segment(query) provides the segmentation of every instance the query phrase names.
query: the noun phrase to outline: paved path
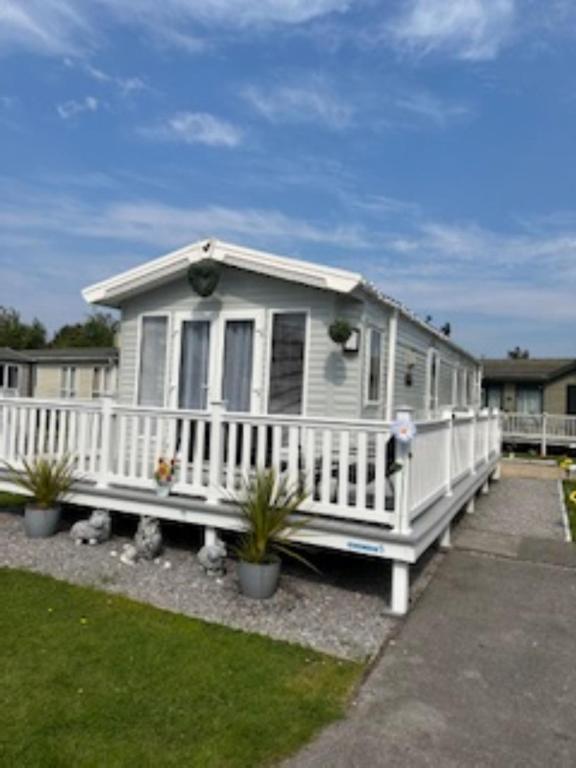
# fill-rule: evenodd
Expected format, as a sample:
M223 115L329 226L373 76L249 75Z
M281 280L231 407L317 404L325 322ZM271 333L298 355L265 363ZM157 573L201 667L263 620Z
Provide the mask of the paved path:
M473 768L573 768L576 764L576 667L574 657L576 630L576 548L563 542L557 486L554 481L506 480L480 501L475 514L462 521L453 551L448 554L431 584L408 617L396 640L391 642L362 689L347 720L325 731L314 744L287 764L291 768ZM506 531L507 551L489 551L499 526ZM474 536L486 537L482 546L472 547Z

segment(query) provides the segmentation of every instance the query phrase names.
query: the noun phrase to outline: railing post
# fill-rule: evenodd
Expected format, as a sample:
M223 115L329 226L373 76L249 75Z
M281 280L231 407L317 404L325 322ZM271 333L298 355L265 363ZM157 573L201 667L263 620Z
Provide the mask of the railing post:
M225 412L225 401L212 401L211 418L209 460L209 485L206 500L210 503L218 503L221 498L220 486L221 486L223 456L223 441L222 428L223 416Z
M442 411L442 419L446 420L445 439L444 444L445 452L444 461L445 483L445 495L448 497L452 496L452 458L454 423L452 409L447 409Z
M101 409L102 417L100 463L97 485L98 488L107 488L109 484L110 474L110 467L112 452L112 433L113 403L112 399L108 397L103 397L101 401Z
M470 461L470 470L473 477L476 473L476 433L478 421L478 411L474 410L472 413L472 418L470 422L469 447Z
M0 459L5 461L9 459L8 453L9 447L9 408L7 404L3 404L2 409L0 428Z
M396 450L395 461L402 466L396 476L394 505L396 516L395 532L401 534L407 534L411 533L409 499L411 463L411 444L396 439ZM412 409L408 407L401 407L396 410L396 422L412 421ZM403 566L399 565L397 570L402 573L397 578L404 582L406 577L403 571Z
M548 415L545 411L542 415L541 445L541 456L545 457L547 453L547 435L548 419Z
M490 450L490 436L489 432L490 422L490 414L489 409L484 409L483 412L484 419L482 423L483 427L483 463L487 464L489 462Z

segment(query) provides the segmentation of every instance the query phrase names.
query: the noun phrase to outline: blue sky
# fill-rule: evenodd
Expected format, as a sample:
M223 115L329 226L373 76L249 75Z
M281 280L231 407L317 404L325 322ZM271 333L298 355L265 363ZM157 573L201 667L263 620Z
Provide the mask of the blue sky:
M388 293L439 324L451 321L455 338L478 354L501 355L517 343L540 355L574 355L576 264L576 177L574 166L576 115L576 3L567 0L214 0L0 0L0 303L16 306L28 320L36 314L52 328L81 317L87 310L79 294L82 286L208 235L361 271Z

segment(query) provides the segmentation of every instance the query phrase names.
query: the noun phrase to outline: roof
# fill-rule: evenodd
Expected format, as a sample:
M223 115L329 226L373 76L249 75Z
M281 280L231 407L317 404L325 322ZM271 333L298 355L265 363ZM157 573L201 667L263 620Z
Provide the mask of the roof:
M363 291L384 304L394 309L460 353L477 362L475 357L438 330L418 317L399 302L387 296L360 274L315 263L276 255L212 239L200 241L85 288L82 293L87 302L117 308L126 300L141 293L168 282L180 275L185 275L191 264L207 259L229 266L239 268L321 289L349 295L358 291Z
M85 363L116 361L118 358L118 349L111 347L78 347L74 348L46 348L34 350L28 350L27 352L32 362L40 363L45 362L63 363L68 362L87 362Z
M487 359L483 360L484 379L496 382L517 381L525 382L544 383L557 378L569 372L576 367L576 358L538 358L518 359L507 358L503 359Z
M28 356L29 350L23 352L19 351L6 347L0 347L0 361L4 362L27 363L33 362Z

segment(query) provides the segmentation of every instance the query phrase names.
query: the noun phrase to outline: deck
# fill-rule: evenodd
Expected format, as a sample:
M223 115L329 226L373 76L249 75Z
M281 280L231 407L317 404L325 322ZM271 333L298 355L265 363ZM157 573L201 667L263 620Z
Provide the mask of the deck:
M548 447L576 448L576 416L557 415L544 413L536 414L504 413L502 417L502 434L504 442L539 446L541 455L546 455Z
M0 460L18 464L37 455L74 456L78 478L68 502L84 506L100 506L116 511L180 521L204 527L209 539L219 530L242 530L235 500L245 481L260 468L273 468L292 483L305 483L309 496L301 511L310 521L298 535L302 543L393 560L392 611L403 614L408 608L409 566L440 536L447 544L451 519L483 489L497 469L501 440L499 415L493 412L444 413L441 418L416 423L417 433L408 450L393 438L392 425L378 421L288 417L226 412L221 403L215 403L209 411L189 411L125 406L106 400L87 403L11 398L0 399ZM177 473L171 496L164 500L155 494L154 468L159 457L177 458ZM12 488L3 473L0 477L0 490Z

